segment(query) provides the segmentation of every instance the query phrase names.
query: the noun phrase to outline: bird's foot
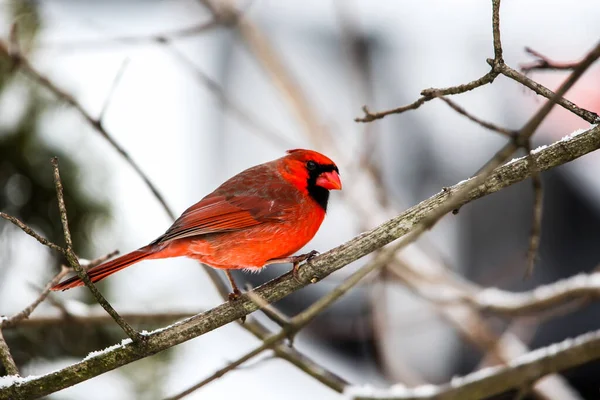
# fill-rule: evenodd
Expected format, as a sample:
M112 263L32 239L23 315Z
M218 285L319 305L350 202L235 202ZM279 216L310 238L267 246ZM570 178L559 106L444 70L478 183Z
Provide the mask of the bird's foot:
M235 301L240 298L242 294L240 290L236 288L235 288L233 292L228 294L228 300L231 301Z
M231 302L237 301L241 296L242 294L242 292L236 287L233 292L228 294L228 300ZM243 324L244 324L246 320L246 316L242 316L239 321Z
M315 250L313 250L308 253L292 257L291 258L292 264L293 262L292 274L295 279L297 282L301 282L299 275L299 271L300 263L304 261L309 261L313 258L319 254L319 252Z

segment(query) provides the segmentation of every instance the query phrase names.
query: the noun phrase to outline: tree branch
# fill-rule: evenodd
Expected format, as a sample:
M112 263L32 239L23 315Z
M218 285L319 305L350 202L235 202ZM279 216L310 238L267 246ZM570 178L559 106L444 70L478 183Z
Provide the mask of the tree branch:
M428 385L412 388L408 388L402 385L397 385L387 389L376 389L369 387L347 387L344 393L349 399L358 400L423 400L427 399L444 400L477 400L490 397L514 389L519 389L551 373L565 370L600 358L600 330L579 336L574 339L569 339L528 353L511 361L508 365L485 368L460 378L454 378L451 382L441 385Z
M167 328L149 333L143 350L131 344L125 344L52 373L0 389L0 399L41 396L49 394L189 340L240 318L256 310L258 306L245 295L235 302L223 304ZM427 217L431 211L437 209L453 194L463 189L470 181L466 181L446 189L402 213L398 216L334 249L317 256L299 269L299 281L288 273L257 288L256 293L269 302L274 302L307 285L311 282L317 282L333 272L408 233ZM533 154L541 172L575 159L600 148L600 127L595 127L582 133L578 132ZM520 158L498 168L481 184L469 192L467 196L460 201L462 205L502 189L525 179L531 174L526 158Z

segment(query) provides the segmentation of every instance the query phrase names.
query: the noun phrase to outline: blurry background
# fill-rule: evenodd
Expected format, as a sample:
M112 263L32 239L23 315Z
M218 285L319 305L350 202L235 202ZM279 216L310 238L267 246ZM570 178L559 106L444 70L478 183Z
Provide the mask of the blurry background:
M181 30L211 21L212 15L200 1L49 1L1 1L0 34L7 41L12 22L17 21L21 48L37 69L74 96L93 117L101 115L105 127L148 175L178 214L241 169L281 156L286 148L305 147L324 151L339 164L346 194L334 193L326 221L308 249L327 250L442 189L472 175L506 140L466 120L440 101L431 101L417 110L368 124L354 123L365 103L374 112L413 102L424 88L451 86L478 78L489 69L484 59L492 56L491 1L311 0L296 1L254 0L236 4L281 58L311 110L302 117L278 88L277 79L237 29L217 25L201 32L181 34ZM49 158L58 154L67 195L67 206L78 255L92 259L119 248L124 253L155 239L172 221L130 165L71 108L0 58L0 210L24 220L53 241L62 242ZM528 181L464 207L457 216L449 216L402 256L405 260L426 269L430 263L450 269L481 285L521 290L597 267L600 207L599 155L593 154L542 175L545 193L540 261L532 280L522 280L532 211L532 188ZM351 382L372 384L442 382L477 368L486 352L460 335L455 326L387 271L367 282L322 315L301 334L296 345L302 351ZM256 345L257 340L234 323L194 340L51 396L55 399L158 399L190 386ZM513 67L532 60L522 51L526 45L558 61L579 60L600 37L600 4L594 0L578 1L504 1L500 23L506 62ZM146 261L103 282L101 289L119 312L196 312L216 306L221 300L201 268L191 260ZM119 341L123 333L113 327L85 327L63 324L7 330L4 334L24 374L43 374L79 360L88 353ZM202 389L188 398L335 399L342 397L280 360L262 357ZM0 315L11 315L26 306L58 269L60 259L10 224L0 220ZM532 92L501 76L493 83L453 99L477 116L517 130L542 103ZM491 329L500 336L507 328L533 349L599 327L599 307L593 304L553 319L532 318L513 320L484 315ZM361 260L317 284L284 299L277 306L289 316L299 312L365 262ZM589 124L557 107L536 135L535 146L554 141ZM588 110L600 112L600 65L595 65L566 97ZM83 289L52 295L58 305L47 301L33 314L59 316L61 306L72 312L89 312L80 302L94 304ZM565 375L585 399L598 395L600 366L588 365ZM290 269L275 266L257 275L236 274L236 279L257 285ZM554 90L564 78L564 72L532 73L532 78Z

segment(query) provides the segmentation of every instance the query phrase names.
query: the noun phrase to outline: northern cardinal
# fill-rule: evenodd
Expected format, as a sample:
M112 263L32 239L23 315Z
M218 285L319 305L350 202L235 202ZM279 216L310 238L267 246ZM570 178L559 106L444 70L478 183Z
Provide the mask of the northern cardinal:
M230 273L230 269L261 268L272 263L294 263L294 272L297 272L298 263L310 257L313 253L297 256L290 256L311 240L319 228L325 216L330 190L340 190L342 186L337 166L328 157L311 150L295 149L287 151L287 156L245 170L226 181L214 191L186 210L163 235L144 247L92 268L87 271L92 282L96 282L142 260L186 256L216 268L224 270L232 286L231 299L235 299L241 294ZM55 285L52 290L64 290L84 285L81 279L76 276Z

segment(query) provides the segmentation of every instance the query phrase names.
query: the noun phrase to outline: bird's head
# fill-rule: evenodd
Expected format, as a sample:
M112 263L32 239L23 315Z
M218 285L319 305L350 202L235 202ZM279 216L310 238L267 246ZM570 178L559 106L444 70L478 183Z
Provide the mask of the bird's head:
M281 159L284 171L284 177L302 191L308 194L322 207L326 210L330 190L341 190L342 186L338 168L333 161L324 155L315 151L302 149L287 150L288 155Z

